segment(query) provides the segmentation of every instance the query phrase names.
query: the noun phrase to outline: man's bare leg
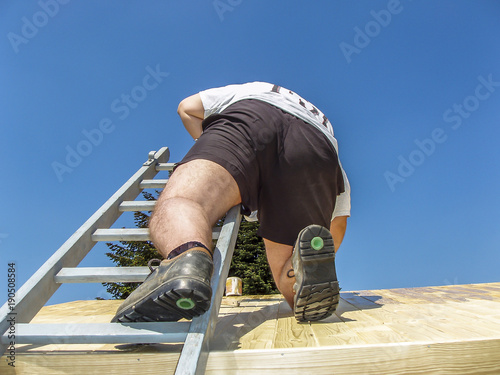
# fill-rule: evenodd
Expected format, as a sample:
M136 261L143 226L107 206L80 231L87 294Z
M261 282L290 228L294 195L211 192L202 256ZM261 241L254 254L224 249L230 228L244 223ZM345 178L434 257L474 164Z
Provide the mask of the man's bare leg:
M283 295L285 299L292 309L293 311L294 303L293 304L294 297L293 286L295 282L295 277L289 277L288 273L290 270L290 276L293 276L293 271L291 258L293 250L292 246L274 242L264 238L264 242L266 250L267 257L275 283L278 289Z
M239 189L234 179L226 169L211 161L199 159L191 161L178 167L172 175L158 200L150 222L151 237L158 251L166 258L173 249L187 242L198 241L211 249L212 237L212 229L216 222L232 207L242 202Z
M294 302L295 292L293 288L296 281L295 274L292 263L293 246L282 244L271 241L267 239L264 239L268 261L277 287L282 294L289 305L294 311ZM347 217L339 217L332 221L329 229L334 243L334 252L336 253L343 239L345 233Z
M152 238L159 252L166 258L172 250L189 242L199 242L208 249L212 248L212 228L216 221L233 206L238 204L241 200L238 187L232 176L223 168L212 162L204 160L195 160L178 167L171 177L157 203L150 225ZM115 322L152 321L174 321L184 318L190 319L209 310L212 291L210 285L213 269L211 253L197 244L191 244L180 250L178 256L164 260L160 264L150 275L122 304L111 321Z

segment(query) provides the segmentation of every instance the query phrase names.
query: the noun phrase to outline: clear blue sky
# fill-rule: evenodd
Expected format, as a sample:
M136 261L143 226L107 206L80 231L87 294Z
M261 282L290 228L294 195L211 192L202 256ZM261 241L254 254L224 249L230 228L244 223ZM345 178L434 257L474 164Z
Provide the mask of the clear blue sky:
M498 170L500 162L500 3L493 1L434 0L430 1L267 1L263 0L177 1L68 1L42 0L38 2L1 1L0 8L0 160L2 211L0 226L0 285L6 285L7 261L17 262L19 284L24 283L64 241L142 165L149 151L169 146L172 162L179 161L193 143L175 113L180 99L206 88L258 80L272 82L293 90L318 106L330 118L338 138L341 158L352 184L352 213L345 240L336 259L342 290L352 290L491 282L500 281L500 179ZM62 286L50 303L107 296L102 285ZM75 150L98 125L109 120L107 131L91 150L79 147L84 156L69 166L66 161L69 148ZM90 267L111 265L100 244L82 264ZM67 167L55 173L54 162ZM154 70L156 79L145 79Z

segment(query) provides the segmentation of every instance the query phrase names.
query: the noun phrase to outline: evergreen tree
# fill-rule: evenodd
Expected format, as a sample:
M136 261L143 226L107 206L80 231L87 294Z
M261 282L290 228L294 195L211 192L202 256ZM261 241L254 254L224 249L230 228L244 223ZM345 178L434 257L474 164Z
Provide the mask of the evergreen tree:
M276 287L268 264L263 240L256 234L259 226L258 222L247 222L244 218L241 222L235 249L229 272L229 276L235 276L242 279L243 295L275 294L279 292Z
M114 243L108 243L106 244L111 251L105 254L119 267L146 266L151 259L161 259L162 257L157 251L151 241L120 241L120 244ZM137 288L139 283L103 283L108 293L112 295L114 299L125 299ZM142 212L134 212L134 221L137 228L147 228L148 226L150 215ZM155 195L143 191L143 195L146 200L156 200Z
M263 240L257 236L258 222L248 222L242 219L233 257L228 275L242 278L244 295L267 294L279 293L275 286L270 269L268 265ZM118 243L106 243L110 251L105 254L119 267L146 266L151 259L161 259L162 257L156 250L151 242L135 241L122 241ZM108 293L112 295L114 299L126 299L140 284L138 283L103 283ZM148 228L150 213L134 212L134 224L139 228ZM146 200L156 200L155 196L147 192L142 192ZM220 227L223 223L223 218L216 224Z

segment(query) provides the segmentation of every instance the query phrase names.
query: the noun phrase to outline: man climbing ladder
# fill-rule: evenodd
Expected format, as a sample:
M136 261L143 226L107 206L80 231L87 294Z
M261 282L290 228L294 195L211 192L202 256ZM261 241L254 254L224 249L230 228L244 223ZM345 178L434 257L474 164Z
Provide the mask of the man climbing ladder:
M165 259L135 291L120 306L112 321L119 322L144 321L176 321L184 317L189 319L202 314L209 309L211 296L210 279L213 271L212 254L212 227L232 206L241 205L244 215L256 211L260 224L259 233L264 239L268 261L276 284L300 322L324 319L334 313L339 300L339 288L335 268L335 254L343 239L350 210L350 189L348 180L338 158L338 146L329 120L319 109L292 91L270 83L253 82L206 90L185 99L179 105L178 112L186 129L196 142L175 169L158 200L150 222L151 237L157 249Z

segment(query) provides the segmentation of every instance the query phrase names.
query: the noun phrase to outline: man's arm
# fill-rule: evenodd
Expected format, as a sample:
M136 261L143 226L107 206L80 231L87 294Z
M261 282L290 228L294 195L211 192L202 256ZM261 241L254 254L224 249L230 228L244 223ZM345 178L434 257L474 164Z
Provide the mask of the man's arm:
M335 252L337 252L343 240L346 231L347 221L348 216L338 216L333 219L330 226L330 231L334 240Z
M201 136L202 132L202 122L204 118L204 108L199 94L196 94L182 100L179 105L177 111L186 129L191 136L196 140Z

